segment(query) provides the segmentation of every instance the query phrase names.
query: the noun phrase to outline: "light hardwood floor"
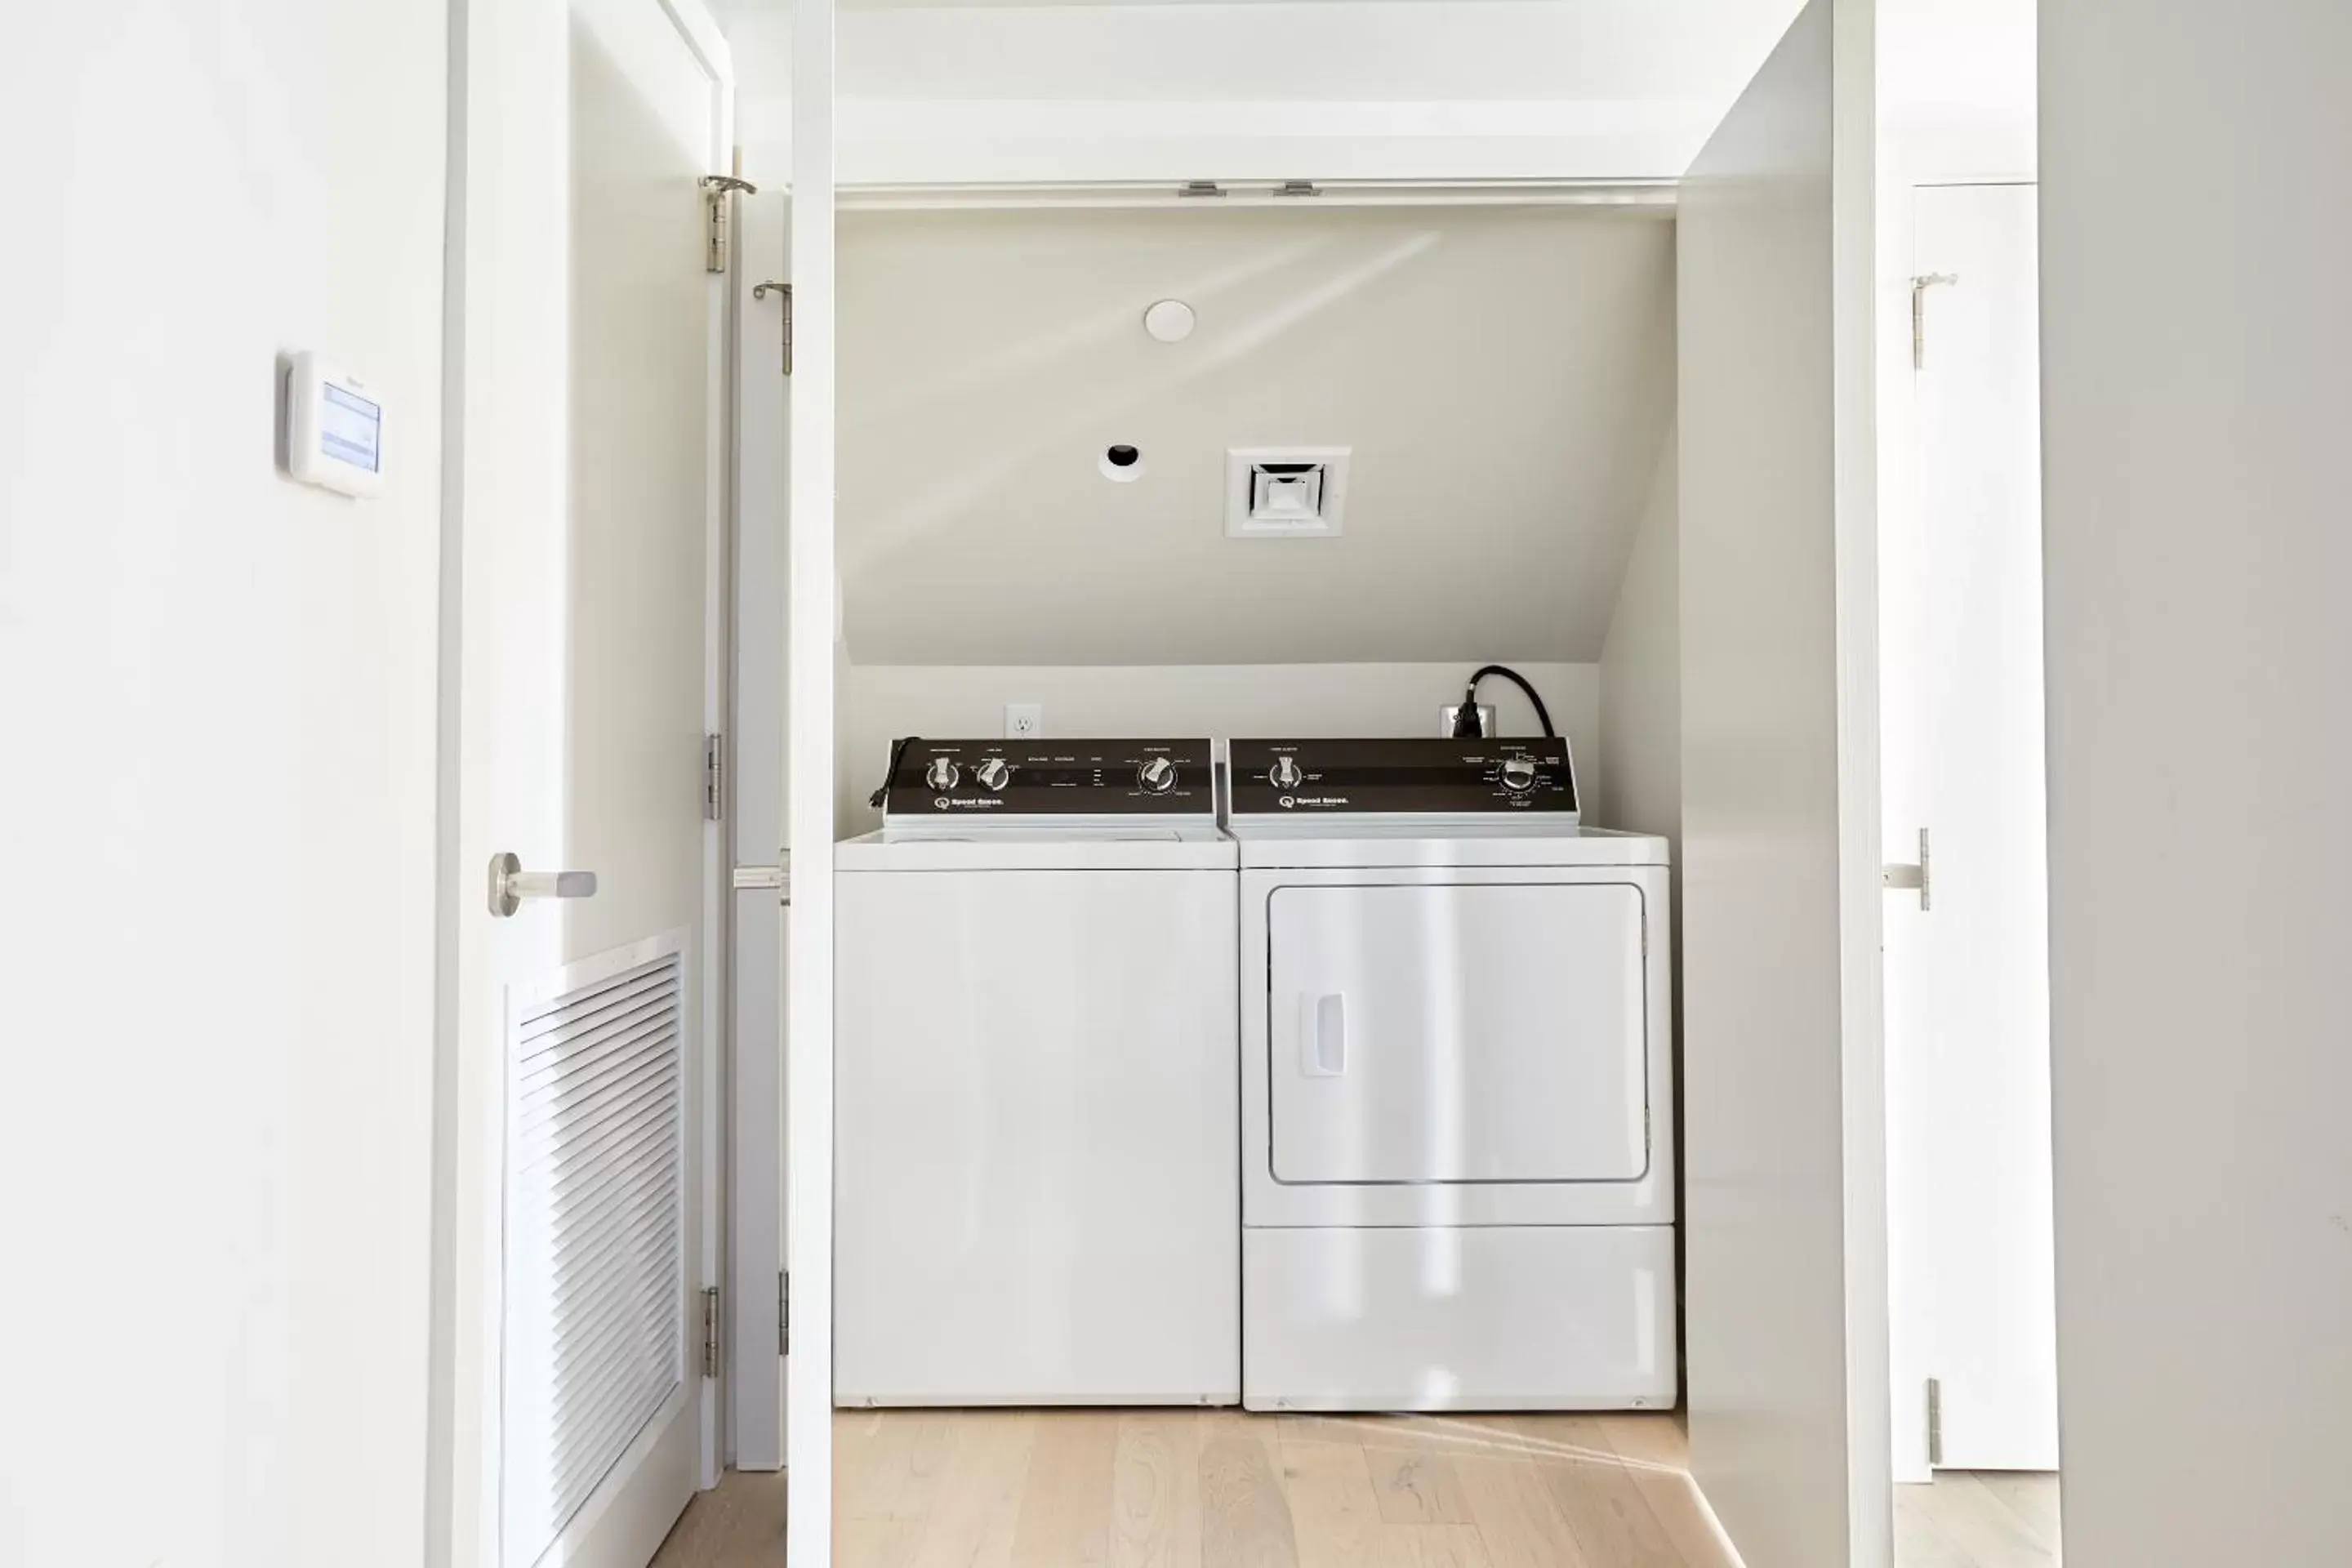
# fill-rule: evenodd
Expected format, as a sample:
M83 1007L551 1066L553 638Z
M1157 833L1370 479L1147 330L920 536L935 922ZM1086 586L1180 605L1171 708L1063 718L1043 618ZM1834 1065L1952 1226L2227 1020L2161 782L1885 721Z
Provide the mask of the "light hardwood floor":
M1727 1568L1729 1563L1688 1479L1682 1428L1668 1415L1342 1417L1255 1416L1233 1411L845 1412L835 1418L835 1568ZM656 1568L769 1568L782 1562L782 1487L778 1477L732 1476L692 1505L656 1560Z
M1929 1485L1898 1485L1895 1489L1896 1568L2056 1568L2059 1563L2060 1484L2056 1474L1944 1471Z

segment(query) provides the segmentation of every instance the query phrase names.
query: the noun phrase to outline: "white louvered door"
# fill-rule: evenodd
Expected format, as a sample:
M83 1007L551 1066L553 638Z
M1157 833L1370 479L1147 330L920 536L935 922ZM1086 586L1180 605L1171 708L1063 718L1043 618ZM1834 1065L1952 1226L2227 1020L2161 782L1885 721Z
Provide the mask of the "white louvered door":
M511 906L468 888L457 936L457 1049L450 1062L441 1295L435 1303L447 1404L435 1524L452 1568L644 1568L698 1487L716 1480L718 1384L703 1369L700 1292L719 1283L712 980L725 933L719 824L704 820L704 734L719 727L725 663L726 276L709 271L706 178L730 168L732 138L727 47L698 0L509 0L465 12L464 219L450 233L461 262L462 591L459 856L471 875L511 854L528 874L588 873Z
M690 1026L686 934L680 931L592 958L513 994L509 1026L502 1498L507 1563L540 1563L583 1511L610 1478L625 1479L631 1458L658 1447L668 1420L682 1412L699 1371L684 1310L696 1289L688 1265L687 1050Z

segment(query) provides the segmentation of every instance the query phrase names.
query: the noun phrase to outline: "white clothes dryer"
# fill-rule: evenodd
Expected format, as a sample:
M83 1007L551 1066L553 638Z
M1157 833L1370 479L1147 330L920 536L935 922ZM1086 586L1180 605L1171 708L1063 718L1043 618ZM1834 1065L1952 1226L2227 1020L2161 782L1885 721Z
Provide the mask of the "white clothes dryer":
M1581 827L1571 755L1564 739L1232 742L1231 824L1241 855L1244 1404L1254 1409L1401 1410L1598 1409L1671 1406L1677 1388L1668 846L1662 838Z
M1231 1405L1239 1394L1235 847L1218 828L1209 742L916 742L895 760L881 832L836 845L835 1401L842 1405Z

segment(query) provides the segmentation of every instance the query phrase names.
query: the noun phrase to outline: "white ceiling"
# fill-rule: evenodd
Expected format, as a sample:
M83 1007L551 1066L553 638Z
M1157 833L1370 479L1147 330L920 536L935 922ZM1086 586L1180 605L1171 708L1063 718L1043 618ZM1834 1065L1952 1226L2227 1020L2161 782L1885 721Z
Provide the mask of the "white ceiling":
M1135 212L849 213L840 222L839 552L849 654L860 664L1171 664L1597 658L1672 408L1673 225L1657 218L1566 210L1186 209ZM1233 542L1223 535L1223 456L1227 446L1329 442L1355 450L1344 536L1334 541ZM1191 340L1163 346L1140 330L1142 309L1159 297L1185 298L1201 314ZM1116 485L1098 473L1098 454L1114 441L1142 449L1144 478Z

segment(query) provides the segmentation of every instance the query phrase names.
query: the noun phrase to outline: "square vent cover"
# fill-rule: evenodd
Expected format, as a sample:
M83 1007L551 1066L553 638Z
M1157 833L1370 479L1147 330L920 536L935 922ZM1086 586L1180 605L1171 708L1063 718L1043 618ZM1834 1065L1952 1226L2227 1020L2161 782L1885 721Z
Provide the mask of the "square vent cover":
M1332 537L1341 533L1351 448L1341 447L1235 447L1228 450L1226 536L1234 538Z

